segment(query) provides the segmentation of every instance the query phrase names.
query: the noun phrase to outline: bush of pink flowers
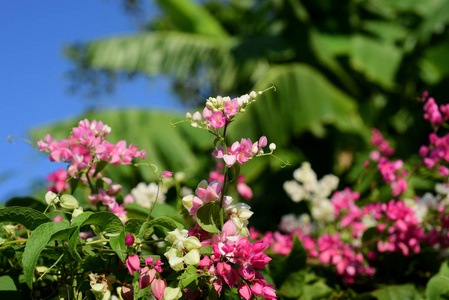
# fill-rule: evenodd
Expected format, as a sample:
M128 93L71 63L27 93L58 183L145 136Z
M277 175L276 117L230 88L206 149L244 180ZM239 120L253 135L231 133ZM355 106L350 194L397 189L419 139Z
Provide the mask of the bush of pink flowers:
M385 202L371 193L362 193L354 187L339 187L339 178L331 174L318 178L310 163L305 162L291 174L293 179L285 182L283 188L291 201L301 204L302 210L283 215L277 231L260 232L251 226L251 218L257 218L249 204L254 192L240 173L240 166L265 156L274 157L275 143L268 144L267 137L246 137L228 144L226 133L228 126L254 104L261 92L253 92L236 98L224 97L209 98L201 112L187 113L186 119L177 123L187 123L197 130L206 130L215 137L212 153L217 167L193 189L182 185L183 174L169 170L161 171L151 163L146 151L126 141L111 143L107 138L112 129L101 121L82 120L65 139L55 141L50 134L37 143L39 150L48 153L50 160L65 165L48 176L49 185L44 199L25 198L7 202L0 212L3 231L0 240L0 286L8 288L10 295L44 299L346 299L443 299L449 295L449 268L445 260L448 253L449 241L449 133L443 134L449 117L449 105L439 105L425 93L422 99L425 119L430 123L429 143L419 148L420 162L411 169L400 159L394 157L395 151L379 130L372 129L372 151L365 161L361 179L366 174L377 174L369 181L387 190L388 198ZM120 165L150 167L157 176L157 182L140 183L129 191L105 176L105 170ZM421 168L439 181L434 190L410 196L408 183ZM174 206L165 202L172 187L178 192ZM230 188L235 188L241 201L230 196ZM395 268L405 272L402 277L392 272Z

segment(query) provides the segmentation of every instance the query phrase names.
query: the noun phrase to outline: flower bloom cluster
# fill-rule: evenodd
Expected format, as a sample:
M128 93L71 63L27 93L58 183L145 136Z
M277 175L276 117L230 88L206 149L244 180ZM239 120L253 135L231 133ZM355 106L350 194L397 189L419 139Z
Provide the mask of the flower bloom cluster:
M47 135L44 139L37 142L40 151L50 151L49 160L59 162L62 160L71 163L68 172L69 176L76 176L78 172L89 167L95 169L91 166L92 158L96 161L105 161L116 166L122 164L130 164L133 157L146 157L146 151L137 151L137 145L132 145L126 146L126 141L120 141L116 144L112 144L104 139L112 132L109 126L95 120L90 122L86 119L79 122L78 127L72 128L72 135L66 139L58 141L52 139L51 135Z
M90 122L86 119L79 122L78 127L72 128L72 135L65 139L59 141L52 139L51 135L47 135L44 139L37 142L40 151L48 151L50 160L58 162L64 161L70 163L66 176L77 178L80 171L85 171L89 170L89 174L83 174L83 175L92 177L95 172L96 163L100 161L105 161L116 166L122 164L130 164L133 157L138 157L142 158L146 156L145 150L137 151L137 145L132 145L126 146L126 141L120 141L114 145L105 140L111 131L109 126L95 120ZM63 177L60 170L57 178ZM85 177L81 179L86 180Z
M312 217L319 223L317 224L328 222L334 220L334 209L328 198L334 190L338 187L339 178L333 175L326 175L318 181L316 173L312 170L311 166L308 162L304 162L301 167L294 171L293 176L295 180L288 181L284 183L284 189L286 192L294 202L299 202L305 200L311 204L311 211Z
M134 271L138 271L140 273L139 280L139 285L140 289L145 288L150 285L153 293L157 300L161 300L166 292L166 279L161 279L160 274L163 271L161 266L163 265L160 259L155 260L150 256L144 259L145 263L145 267L141 267L140 261L140 257L137 255L127 256L126 265L131 275L133 275ZM121 291L125 295L129 292L132 296L132 290Z
M262 155L264 152L263 148L267 146L267 139L264 135L257 142L252 143L251 139L243 139L239 142L234 142L231 147L229 147L225 150L223 146L216 148L213 153L213 156L220 159L223 159L227 166L230 167L236 163L242 164L246 163L250 159L258 155ZM269 146L272 153L276 147L275 146L273 143Z
M250 299L252 295L264 297L266 299L275 299L276 295L272 285L268 284L261 273L256 269L264 269L266 264L272 259L262 252L268 247L263 241L252 243L247 238L237 233L237 229L232 221L229 220L225 223L221 234L215 234L212 238L211 243L213 251L212 256L204 256L198 264L202 269L199 271L210 276L210 282L218 294L221 292L224 284L232 288L236 287L240 296L245 299Z
M247 105L256 101L255 98L262 92L257 93L253 91L249 94L246 94L236 98L225 97L217 96L216 98L210 97L206 102L206 106L203 110L202 114L198 111L193 114L187 113L186 115L187 119L192 121L192 126L196 127L200 126L199 123L203 125L207 128L218 129L222 128L231 121L237 114L244 113Z
M119 205L116 201L115 197L121 190L121 185L113 182L108 178L102 176L101 171L96 169L98 162L103 161L116 166L122 164L130 164L133 158L144 158L146 155L146 151L137 151L137 145L130 144L127 148L126 141L120 141L116 144L112 144L105 139L112 132L109 126L94 120L91 122L86 119L79 122L77 127L72 128L72 135L65 139L59 141L52 139L51 135L47 135L44 139L37 142L40 151L46 151L50 152L49 157L51 161L62 162L69 162L68 170L59 169L47 177L47 181L51 181L55 183L47 189L56 193L65 192L68 188L68 177L80 178L81 182L87 183L94 178L102 181L108 188L99 188L92 191L88 198L93 205L101 204L107 206L109 210L117 215L122 221L126 221L126 212L124 208L124 204Z
M390 161L388 157L394 153L394 149L390 147L388 143L377 129L373 128L372 131L372 135L371 144L377 147L377 150L371 152L370 157L371 161L377 162L378 169L381 174L384 181L390 184L392 191L392 196L398 196L404 193L407 189L407 181L404 179L407 174L407 170L403 169L403 160ZM366 162L364 166L369 167L369 162Z

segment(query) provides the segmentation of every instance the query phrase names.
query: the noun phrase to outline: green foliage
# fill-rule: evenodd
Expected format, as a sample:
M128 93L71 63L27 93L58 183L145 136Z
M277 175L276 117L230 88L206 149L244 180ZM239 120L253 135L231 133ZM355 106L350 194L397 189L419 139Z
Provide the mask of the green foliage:
M51 222L42 224L35 229L30 236L26 244L25 250L23 253L23 258L22 262L23 266L23 272L25 276L25 281L31 289L32 285L35 267L39 256L48 243L51 239L53 235L62 230L66 229L69 225L68 221L62 221L60 222Z
M10 207L0 209L0 222L10 222L19 223L23 225L30 230L34 230L41 225L48 222L51 222L51 220L41 212L38 211L32 208L25 207L19 206L14 206Z
M439 272L432 277L427 284L425 293L428 300L446 299L449 295L449 266L447 261L441 265Z
M407 284L403 285L392 285L382 288L375 290L370 294L379 300L397 300L404 299L417 300L421 299L421 297L416 290L413 284Z
M219 201L214 201L205 204L198 208L196 216L197 216L197 221L201 228L208 232L213 233L218 233L222 232L217 228L221 228L220 223L220 218L221 206Z
M161 227L167 229L168 231L172 231L178 228L176 222L172 219L171 218L162 216L163 217L158 217L152 220L143 223L140 228L138 235L139 238L143 238L144 236L145 231L154 227Z

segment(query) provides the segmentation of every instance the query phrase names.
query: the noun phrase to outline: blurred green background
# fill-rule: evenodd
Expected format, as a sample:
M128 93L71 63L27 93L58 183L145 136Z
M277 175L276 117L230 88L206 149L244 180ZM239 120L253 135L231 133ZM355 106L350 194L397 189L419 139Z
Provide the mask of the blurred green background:
M111 93L124 82L163 75L167 77L180 102L191 112L201 107L209 96L238 96L254 90L263 90L274 85L277 91L267 91L230 127L229 142L246 138L257 140L262 134L277 145L276 155L292 164L282 169L282 163L272 158L255 159L241 169L256 196L250 204L258 217L254 225L262 229L270 229L277 224L281 215L297 209L282 190L283 182L292 178L292 172L304 160L310 161L319 178L331 172L341 177L340 188L357 183L369 150L370 127L378 127L397 149L396 156L405 159L409 166L417 161L417 149L426 142L430 127L422 118L422 104L418 101L425 89L440 103L447 102L447 87L449 83L449 34L447 30L449 19L449 0L319 0L256 0L221 1L165 0L155 1L161 13L148 19L139 15L143 0L122 1L126 12L140 24L134 34L110 36L65 46L64 53L71 66L67 72L68 84L75 93L87 96L93 109L79 117L101 120L112 128L111 141L123 139L148 150L148 160L164 170L186 173L188 184L193 187L213 169L215 162L211 156L213 137L184 123L173 128L169 123L183 119L185 115L153 110L136 110L104 111L95 109L97 99ZM153 181L151 169L144 167L137 169L123 167L109 170L108 176L130 189L142 180ZM62 139L78 121L72 120L32 130L30 136L37 141L49 133ZM431 187L430 182L419 174L410 185L410 196L422 189ZM364 184L356 185L357 190L373 196L369 177ZM267 216L271 222L260 216Z

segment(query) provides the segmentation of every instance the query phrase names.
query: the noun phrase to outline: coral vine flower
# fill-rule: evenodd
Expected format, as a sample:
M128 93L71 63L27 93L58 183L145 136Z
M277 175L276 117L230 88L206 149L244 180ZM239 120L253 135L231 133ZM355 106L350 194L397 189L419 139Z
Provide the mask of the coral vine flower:
M128 232L125 238L125 245L129 247L130 246L134 244L134 236L129 233Z
M151 288L153 293L157 300L161 300L163 298L165 289L166 287L166 280L158 279L154 279L151 283Z
M128 257L125 262L126 262L127 268L132 276L134 271L139 271L140 269L140 259L138 255L133 255L135 256L128 256Z

